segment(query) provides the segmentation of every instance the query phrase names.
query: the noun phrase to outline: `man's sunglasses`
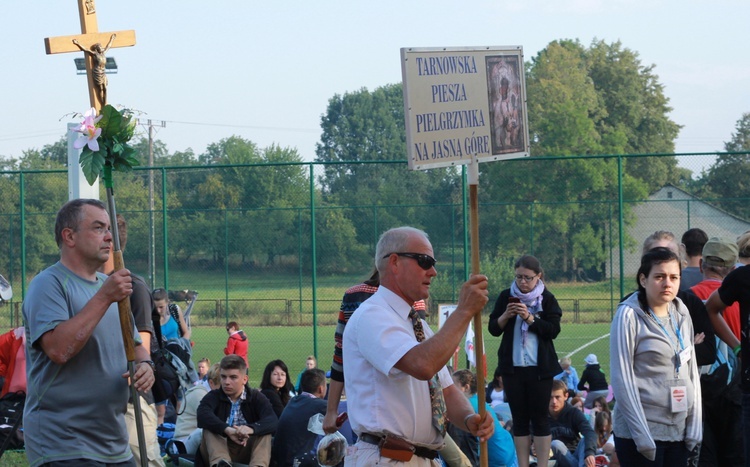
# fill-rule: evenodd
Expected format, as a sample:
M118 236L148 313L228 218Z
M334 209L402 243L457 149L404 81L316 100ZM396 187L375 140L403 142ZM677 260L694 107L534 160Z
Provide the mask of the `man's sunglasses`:
M382 259L388 258L390 255L394 254L398 256L407 257L416 260L418 265L424 270L428 270L436 265L436 260L432 257L426 254L413 253L407 252L395 252L387 254Z

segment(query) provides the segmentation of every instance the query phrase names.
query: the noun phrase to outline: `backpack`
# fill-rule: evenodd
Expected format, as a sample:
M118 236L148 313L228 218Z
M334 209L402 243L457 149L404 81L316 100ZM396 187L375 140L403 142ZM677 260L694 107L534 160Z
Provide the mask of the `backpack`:
M166 349L162 339L160 319L159 313L154 309L152 313L152 321L155 334L157 346L152 346L151 354L151 358L155 366L155 381L152 387L152 392L156 403L168 400L176 407L177 398L181 385L180 377L178 371L172 363L173 355Z
M179 336L182 337L183 335L183 331L181 325L180 326L179 311L178 306L174 303L169 303L168 308L168 310L172 318L177 324Z
M26 393L22 391L12 393L8 393L0 399L0 456L7 449L22 449L24 446L24 439L23 432L20 428L22 427L23 412L25 403Z
M179 391L181 387L181 379L177 371L172 364L172 355L168 350L161 348L157 348L152 351L151 356L155 366L155 381L152 387L152 392L156 403L168 400L172 402L173 406L176 406Z

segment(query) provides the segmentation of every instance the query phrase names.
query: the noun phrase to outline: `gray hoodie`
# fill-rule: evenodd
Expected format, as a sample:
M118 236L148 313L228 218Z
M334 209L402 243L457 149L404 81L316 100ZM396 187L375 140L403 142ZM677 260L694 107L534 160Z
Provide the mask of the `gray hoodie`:
M680 368L679 376L686 388L688 411L671 413L668 380L675 380L674 348L660 326L640 308L637 291L619 305L611 326L610 346L611 358L611 382L616 402L613 415L613 430L617 437L633 439L639 452L653 462L656 452L655 441L684 441L688 450L692 450L702 437L702 416L701 391L694 349L694 332L690 315L684 304L676 297L671 314L678 323L684 346L691 349L691 360Z

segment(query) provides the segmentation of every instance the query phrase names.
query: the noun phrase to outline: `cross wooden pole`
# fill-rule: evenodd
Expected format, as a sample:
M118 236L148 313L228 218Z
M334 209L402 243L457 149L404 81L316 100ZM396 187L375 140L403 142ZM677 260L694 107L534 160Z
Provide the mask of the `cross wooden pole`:
M104 63L94 63L97 58L103 58L106 44L114 48L134 46L136 42L135 31L131 30L108 32L99 32L98 28L95 5L93 0L78 0L78 6L81 29L81 34L77 35L50 37L44 39L46 54L53 54L75 52L81 52L81 48L86 49L85 58L89 94L91 106L100 112L106 101L106 90L102 96L101 90L102 80L106 89L106 78L104 74ZM92 49L97 43L104 52L98 57ZM76 45L76 41L80 46Z

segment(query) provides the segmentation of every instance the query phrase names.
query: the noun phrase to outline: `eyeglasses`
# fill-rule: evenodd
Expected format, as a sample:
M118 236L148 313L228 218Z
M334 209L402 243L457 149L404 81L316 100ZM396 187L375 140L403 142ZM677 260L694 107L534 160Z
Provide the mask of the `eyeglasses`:
M424 270L428 270L436 265L436 260L432 257L430 255L424 254L405 252L394 252L383 256L383 259L387 258L391 255L394 254L398 256L407 257L416 260L418 265Z
M99 226L92 227L86 230L89 230L97 235L102 236L108 233L111 233L111 229L109 229L104 226ZM75 230L78 231L78 229Z
M539 275L529 276L518 274L515 277L515 279L519 282L530 282Z

